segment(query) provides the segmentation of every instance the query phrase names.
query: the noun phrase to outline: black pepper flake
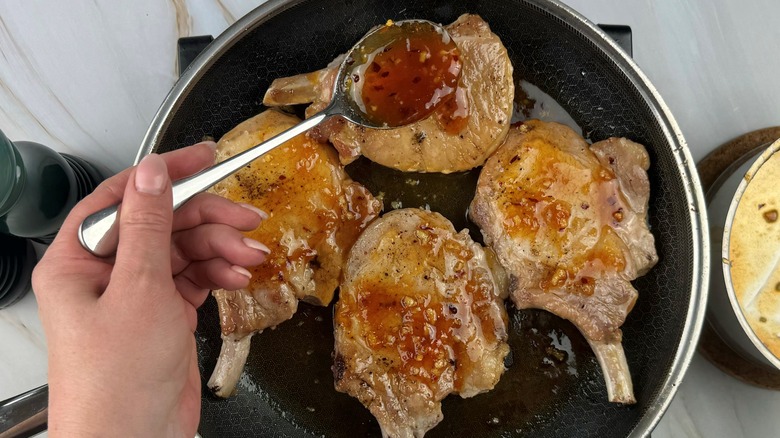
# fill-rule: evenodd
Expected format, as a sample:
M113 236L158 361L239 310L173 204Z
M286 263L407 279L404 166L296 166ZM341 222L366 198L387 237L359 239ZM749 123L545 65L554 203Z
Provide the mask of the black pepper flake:
M777 209L773 209L765 212L764 211L763 216L766 222L771 223L775 223L778 219L778 211Z
M768 320L764 317L760 317L759 320L759 322L764 323L768 322L766 321Z

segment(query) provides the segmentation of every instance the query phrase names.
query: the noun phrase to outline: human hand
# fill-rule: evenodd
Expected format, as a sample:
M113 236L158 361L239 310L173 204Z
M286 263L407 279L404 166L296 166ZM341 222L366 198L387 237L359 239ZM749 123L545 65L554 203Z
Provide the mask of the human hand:
M214 163L214 143L207 142L161 155L149 155L137 166L108 179L73 209L33 273L33 284L48 345L49 377L49 429L51 436L159 436L194 437L200 416L200 381L193 333L197 322L196 308L207 298L209 289L236 289L248 286L250 274L243 266L258 265L265 259L267 249L260 243L244 238L240 231L257 228L264 213L211 194L200 194L174 213L172 209L171 181L194 173ZM77 238L77 227L89 214L122 201L119 220L119 244L115 258L97 258L83 249Z

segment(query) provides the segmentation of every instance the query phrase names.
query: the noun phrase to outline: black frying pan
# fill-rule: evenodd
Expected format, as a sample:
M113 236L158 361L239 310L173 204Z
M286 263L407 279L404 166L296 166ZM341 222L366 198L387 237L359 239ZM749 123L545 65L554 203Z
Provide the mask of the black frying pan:
M622 135L647 146L651 159L650 221L661 260L651 272L635 282L640 298L623 327L625 348L638 402L629 408L608 403L601 372L584 339L571 324L544 312L511 310L511 351L507 371L494 391L467 400L452 396L444 401L444 420L427 436L620 436L649 434L668 405L691 358L703 316L708 260L706 225L698 212L704 210L700 187L690 156L674 121L651 85L625 54L598 29L566 7L548 0L420 1L272 0L241 19L213 42L183 75L156 115L139 154L168 151L197 142L205 136L219 137L241 121L260 112L263 93L273 79L321 68L357 41L368 29L389 19L422 18L446 24L466 12L481 14L508 49L517 77L536 85L563 106L591 141ZM303 304L293 319L252 338L252 350L236 396L222 401L209 394L205 383L216 362L220 344L216 304L210 298L199 313L198 344L204 387L200 433L205 437L282 436L298 437L321 436L335 437L380 436L376 422L357 400L334 391L330 368L333 343L330 308L317 308ZM476 173L424 176L415 192L396 184L393 172L363 161L347 167L348 172L375 192L381 190L407 200L404 206L427 203L450 218L458 228L467 226L464 208L471 199ZM438 201L422 200L430 191L439 191Z

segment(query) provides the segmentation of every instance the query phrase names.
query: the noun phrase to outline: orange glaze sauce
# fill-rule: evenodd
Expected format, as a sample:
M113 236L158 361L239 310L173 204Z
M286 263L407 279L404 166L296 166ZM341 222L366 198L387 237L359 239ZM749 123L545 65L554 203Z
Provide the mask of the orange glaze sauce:
M496 326L492 281L473 271L462 289L455 289L446 299L426 273L431 267L403 273L405 278L395 278L396 272L392 266L388 266L384 274L359 279L349 287L355 289L342 293L335 316L337 325L351 328L355 319L369 348L385 357L398 359L389 361L397 372L432 387L437 384L444 373L453 376L455 390L462 388L462 378L473 366L466 351L466 344L474 329L473 324L482 324L480 329L487 343L495 343L499 333L504 331L503 326ZM438 250L456 256L458 260L451 275L442 279L445 284L464 284L466 262L474 256L471 251L452 241L445 241ZM413 242L421 257L434 251L434 247L439 246L436 234L422 228L416 231L422 238ZM410 277L421 276L425 282L413 284Z
M340 225L335 241L336 245L344 251L343 257L346 259L346 253L352 246L366 227L378 216L381 206L368 189L357 183L353 183L345 188L344 197L345 203L341 203L342 213Z
M281 242L283 236L287 231L296 227L300 222L288 224L288 220L294 215L306 226L299 227L301 231L297 237L309 240L312 247L324 238L328 232L336 228L336 217L306 202L308 192L307 187L327 186L327 173L321 174L316 144L300 136L250 164L249 168L237 175L240 184L231 187L228 197L239 202L246 202L268 213L270 217L261 223L257 229L245 233L246 236L264 243L268 246L271 252L265 263L258 266L249 268L253 275L252 283L271 281L284 281L287 263L306 263L313 255L301 248L288 255ZM338 207L337 197L331 195L322 198L322 207Z
M333 186L333 169L339 165L334 152L326 145L315 142L302 135L291 140L252 163L235 176L238 183L231 186L227 195L229 199L250 204L268 213L270 217L263 221L257 229L245 233L246 236L266 244L270 250L268 258L260 265L248 268L252 274L250 289L282 287L280 283L288 282L290 273L303 269L308 263L333 269L335 264L341 264L342 260L333 258L343 256L362 230L374 216L369 212L367 199L371 196L364 190L349 190L345 193ZM338 282L336 277L317 281L315 295L308 300L316 304L328 305ZM333 245L329 237L335 235L335 244L341 247L341 252L325 251L325 258L317 253L325 245Z
M439 107L453 100L462 66L459 49L449 37L438 33L428 27L417 27L408 24L409 29L404 38L399 38L368 56L366 67L362 74L356 73L352 78L354 86L360 91L360 99L369 119L375 123L391 126L400 126L414 122L426 117ZM451 111L457 110L457 104Z
M396 366L403 375L416 377L427 384L435 384L444 372L455 365L454 337L453 333L463 323L455 314L453 318L447 305L432 297L431 293L399 293L404 289L410 292L410 288L397 285L390 288L380 283L362 282L358 287L357 316L364 331L367 344L374 352L386 349L394 350L389 356L399 358L400 362Z
M625 267L625 245L609 225L596 226L599 222L599 209L605 206L589 206L590 195L602 191L602 186L614 180L614 173L600 165L590 166L580 163L548 142L540 140L532 140L520 153L503 164L509 169L505 174L513 177L502 178L500 182L502 189L499 201L507 213L504 225L510 234L552 249L545 272L539 283L539 287L546 291L557 289L580 295L590 296L594 293L597 274L604 271L622 271ZM598 238L594 244L586 247L581 242L573 241L573 236L580 235L585 227L591 227L590 236ZM612 217L618 222L622 219L621 212L615 212Z
M460 87L456 88L454 97L445 101L435 112L436 119L440 127L447 133L452 135L456 135L460 133L468 126L469 114L468 100L465 89Z

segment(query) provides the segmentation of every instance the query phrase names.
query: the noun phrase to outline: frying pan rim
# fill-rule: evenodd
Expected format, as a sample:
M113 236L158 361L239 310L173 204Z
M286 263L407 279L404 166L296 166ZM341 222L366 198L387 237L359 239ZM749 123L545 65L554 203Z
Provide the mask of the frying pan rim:
M556 0L519 0L537 7L563 20L604 52L629 80L644 100L657 120L668 143L673 148L672 152L683 182L693 239L691 291L685 324L668 375L630 435L647 437L658 423L670 404L692 360L703 323L709 286L710 252L709 230L703 192L694 161L680 128L668 107L656 89L635 62L610 38L592 22L570 7ZM219 58L226 51L252 30L283 11L307 0L269 0L242 17L222 33L196 58L173 86L156 113L143 139L134 163L138 163L142 158L155 150L164 131L182 102L203 75Z

